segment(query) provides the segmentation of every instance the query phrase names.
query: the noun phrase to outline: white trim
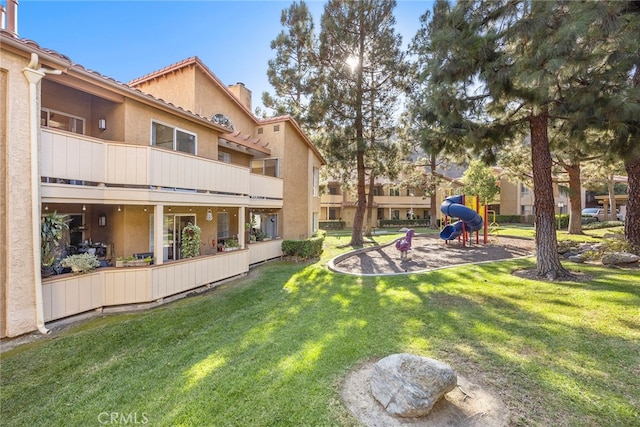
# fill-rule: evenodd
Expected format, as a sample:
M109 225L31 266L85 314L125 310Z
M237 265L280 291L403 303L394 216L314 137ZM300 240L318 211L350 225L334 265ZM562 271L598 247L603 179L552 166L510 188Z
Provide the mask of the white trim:
M173 151L196 155L198 154L198 140L197 133L181 128L172 124L167 123L156 119L151 119L150 134L150 146L158 147L154 142L154 123L173 129ZM177 131L190 135L194 136L194 153L184 152L186 151L177 150Z

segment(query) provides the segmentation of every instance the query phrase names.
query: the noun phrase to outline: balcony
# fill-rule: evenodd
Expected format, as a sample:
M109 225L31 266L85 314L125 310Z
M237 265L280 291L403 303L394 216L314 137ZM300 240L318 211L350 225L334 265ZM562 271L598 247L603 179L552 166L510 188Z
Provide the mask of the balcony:
M124 187L143 189L161 189L194 193L221 194L228 198L230 196L277 200L280 207L283 193L283 184L281 179L251 174L248 168L154 147L108 142L89 137L42 128L41 176L65 180L84 181L98 184L98 188Z
M97 309L113 306L148 304L204 286L246 273L249 265L249 251L241 250L209 256L202 256L150 267L130 268L100 268L91 273L79 275L68 274L44 279L42 284L44 315L44 320L47 322Z

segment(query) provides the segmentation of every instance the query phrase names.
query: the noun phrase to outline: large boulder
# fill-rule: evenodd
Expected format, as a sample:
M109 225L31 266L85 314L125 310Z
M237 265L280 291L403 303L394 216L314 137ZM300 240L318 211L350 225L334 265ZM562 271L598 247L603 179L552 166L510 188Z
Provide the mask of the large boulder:
M381 359L374 367L370 379L371 392L374 397L385 409L388 413L403 417L420 417L429 413L437 401L447 393L455 389L457 382L457 376L453 368L442 362L433 359L407 354L394 354Z
M613 253L608 253L602 257L602 264L607 265L617 265L634 263L639 261L640 257L634 254L623 252L611 252Z

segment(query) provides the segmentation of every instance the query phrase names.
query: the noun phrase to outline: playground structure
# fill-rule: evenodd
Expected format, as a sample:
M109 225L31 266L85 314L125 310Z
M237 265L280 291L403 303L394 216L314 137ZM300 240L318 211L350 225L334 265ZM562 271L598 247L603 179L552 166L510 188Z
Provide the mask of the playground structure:
M396 241L396 249L400 250L401 255L401 259L405 259L407 256L407 251L411 250L412 238L415 233L413 229L409 229L406 233L405 237L401 238Z
M467 242L471 243L472 233L475 232L476 244L480 243L479 230L483 230L483 244L486 244L488 240L488 206L480 205L478 196L455 195L447 197L441 205L441 212L445 215L444 220L445 227L440 233L440 238L447 242L457 238L462 241L462 245L466 246ZM459 218L459 222L449 223L449 218Z

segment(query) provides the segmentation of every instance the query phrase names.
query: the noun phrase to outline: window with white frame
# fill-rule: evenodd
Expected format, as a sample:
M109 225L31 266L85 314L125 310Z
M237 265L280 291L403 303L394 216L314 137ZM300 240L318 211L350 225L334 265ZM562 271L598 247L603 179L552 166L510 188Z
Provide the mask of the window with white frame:
M57 111L44 108L41 111L41 126L67 131L80 134L85 134L85 119L80 117L75 116Z
M314 167L313 170L313 197L318 197L319 195L319 169Z
M152 124L152 128L151 145L165 148L177 151L193 154L197 154L197 139L196 134L168 125L153 121Z
M312 217L312 230L314 233L318 231L319 227L319 216L318 212L313 212Z
M523 184L521 184L521 193L524 197L524 195L529 195L530 191L530 189L526 186Z

